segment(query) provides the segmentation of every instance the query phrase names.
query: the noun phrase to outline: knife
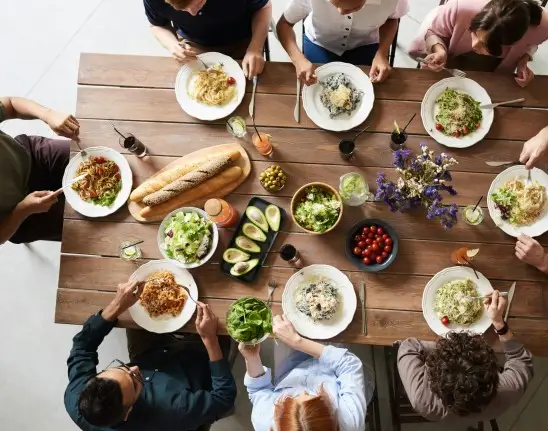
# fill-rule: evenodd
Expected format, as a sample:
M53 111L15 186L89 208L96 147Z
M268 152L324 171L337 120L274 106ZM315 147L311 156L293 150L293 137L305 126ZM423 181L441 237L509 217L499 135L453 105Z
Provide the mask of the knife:
M514 282L511 287L508 294L508 302L506 311L504 317L504 321L507 322L509 313L514 295L515 290L516 282Z
M301 83L300 79L297 79L297 94L296 103L294 111L294 118L297 123L300 123L300 99L301 87Z
M366 327L366 319L365 300L365 282L361 280L359 290L359 295L361 304L362 320L362 332L365 336L367 332Z
M524 102L525 100L525 98L518 98L520 99L515 99L513 100L495 103L494 103L483 105L480 106L480 109L492 109L498 106L516 103Z
M258 79L256 75L252 80L253 83L252 96L249 106L249 114L252 119L254 119L254 118L255 97L257 84Z
M89 173L85 173L75 178L70 181L65 185L60 188L53 193L54 196L57 196L61 194L64 190L65 189L71 186L81 180L85 178L88 174Z
M518 161L488 161L486 162L485 162L488 166L495 167L505 166L508 165L508 166L513 165L518 165L521 163Z

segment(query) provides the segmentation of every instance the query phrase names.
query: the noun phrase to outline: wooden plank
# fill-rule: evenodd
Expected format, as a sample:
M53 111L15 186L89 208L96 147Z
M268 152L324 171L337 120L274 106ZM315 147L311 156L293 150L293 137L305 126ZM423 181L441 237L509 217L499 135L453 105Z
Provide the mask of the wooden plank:
M100 85L126 87L163 88L174 89L175 78L181 65L171 57L163 57L82 53L80 59L78 83L82 85ZM524 89L517 86L511 74L503 73L467 72L467 76L484 87L494 102L506 101L523 97L527 100L521 106L538 107L545 108L548 104L548 77L536 76L534 81ZM421 101L426 91L435 83L448 76L424 70L400 68L394 68L386 83L375 85L375 95L377 99ZM294 66L288 62L267 62L258 82L257 92L294 95L296 91ZM361 67L367 74L370 67ZM252 86L248 85L245 91L250 91Z
M408 311L422 311L422 297L424 286L429 282L429 277L386 274L382 276L352 271L343 271L356 287L361 280L366 282L366 308ZM116 258L101 258L81 256L61 255L59 288L77 290L116 291L117 283L127 280L136 268L135 264ZM269 279L274 279L279 284L273 295L274 302L280 302L285 284L294 273L292 268L273 268L261 271L256 281L251 284L241 283L221 274L218 264L207 264L191 271L199 289L199 298L234 299L250 294L260 298L266 299L268 295L267 286ZM511 310L511 317L548 317L548 295L539 283L520 282L518 286L519 294L515 295ZM493 287L501 291L507 291L511 285L508 281L492 280ZM398 300L394 301L395 296Z
M224 125L140 122L126 121L115 121L115 126L124 132L134 133L148 148L150 154L160 156L181 156L208 146L224 144L235 140L227 132ZM312 164L333 164L349 166L349 162L339 158L338 144L340 139L351 139L355 134L351 132L337 134L322 130L272 128L266 127L261 130L271 135L275 151L269 160L280 163L302 161ZM501 168L491 167L484 162L518 160L523 145L523 141L497 140L486 139L480 144L465 150L448 148L437 143L431 137L410 135L406 146L416 152L420 151L420 142L424 142L436 153L446 152L459 162L453 171L501 173ZM351 161L351 165L388 167L392 167L393 153L389 148L390 136L385 133L366 133L357 139L356 159ZM109 121L81 119L81 144L84 148L98 145L107 146L125 154L130 154L117 143L119 138ZM244 139L238 140L246 149L252 160L266 160L255 149L248 134ZM77 148L74 143L73 148L76 152Z
M361 332L361 317L357 313L346 331L331 340L337 342L384 345L391 345L394 341L404 339L411 335L424 340L433 340L437 337L428 327L422 316L422 313L406 311L393 311L370 309L366 314L368 333L365 337ZM79 291L64 289L58 289L55 322L81 325L93 314L107 306L114 296L112 292ZM509 324L517 335L534 354L539 356L548 355L548 321L544 320L522 319L510 319ZM209 304L214 312L219 318L219 333L226 334L225 323L225 316L231 301L216 299L208 299L204 301ZM117 326L134 329L136 326L127 312L118 319ZM182 332L195 332L194 320L182 328ZM273 304L273 313L278 314L281 310L279 304Z
M123 240L140 239L145 241L141 246L144 259L162 259L157 244L157 225L150 225L130 223L117 223L76 220L65 220L62 247L62 253L108 256L116 257L119 253L119 245ZM332 265L342 270L352 271L356 269L343 253L347 229L341 226L328 234L316 236L294 233L280 233L266 261L267 266L288 267L276 252L283 243L291 243L299 250L306 264L321 263ZM394 264L382 274L398 274L431 275L451 265L450 254L459 245L451 242L423 241L408 239L400 239L398 256ZM507 280L539 281L546 282L547 276L534 268L519 261L514 255L514 245L467 243L470 248L481 248L481 252L474 262L477 269L489 278ZM226 249L232 235L231 231L223 229L219 232L219 246L210 262L219 262L222 252Z
M205 123L187 115L180 107L172 90L159 89L112 88L92 87L79 87L78 92L77 117L88 119L102 119L188 123ZM494 123L487 137L495 139L526 140L546 125L548 115L547 111L509 108L497 108ZM301 106L301 123L297 124L293 117L294 97L289 95L269 94L257 94L256 99L255 121L258 126L316 128L315 124L308 118ZM416 102L403 102L380 100L376 103L367 121L371 132L391 133L394 119L403 122L414 114L420 115L420 104ZM250 97L248 93L234 113L250 121L248 111ZM412 134L426 134L421 121L413 121L407 130ZM215 121L222 124L224 121Z

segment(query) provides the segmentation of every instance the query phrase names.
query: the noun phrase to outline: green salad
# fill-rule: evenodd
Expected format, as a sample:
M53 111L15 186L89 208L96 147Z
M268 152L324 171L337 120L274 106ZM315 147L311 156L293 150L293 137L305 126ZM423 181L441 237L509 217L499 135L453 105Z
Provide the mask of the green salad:
M269 307L262 301L256 298L249 297L245 297L238 300L231 305L228 311L226 318L227 330L229 334L235 341L255 344L267 334L272 333L272 313Z
M305 190L305 194L302 200L296 205L294 213L295 218L302 227L313 232L324 232L333 226L336 222L339 216L341 204L334 194L322 188L315 186L311 186Z
M202 217L199 213L193 212L178 212L170 218L164 230L166 255L170 258L186 264L196 263L206 256L210 249L212 240L212 222Z

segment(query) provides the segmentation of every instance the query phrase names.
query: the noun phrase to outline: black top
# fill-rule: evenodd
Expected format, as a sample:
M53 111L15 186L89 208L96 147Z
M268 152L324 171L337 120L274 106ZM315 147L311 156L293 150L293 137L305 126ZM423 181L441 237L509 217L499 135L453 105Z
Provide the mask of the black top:
M193 16L187 12L176 10L164 0L144 0L145 11L150 24L157 26L172 26L180 36L203 46L227 45L251 38L251 22L253 14L267 4L269 0L208 0L197 15Z

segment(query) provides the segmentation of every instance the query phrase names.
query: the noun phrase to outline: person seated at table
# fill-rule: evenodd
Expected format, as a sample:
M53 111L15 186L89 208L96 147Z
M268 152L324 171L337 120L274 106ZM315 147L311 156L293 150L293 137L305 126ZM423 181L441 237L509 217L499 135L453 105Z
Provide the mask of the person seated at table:
M531 354L514 335L502 318L507 302L498 291L494 291L491 298L485 301L485 313L491 320L498 335L506 357L504 368L500 371L495 352L481 336L465 332L450 332L435 343L409 339L403 341L399 347L397 361L399 373L405 390L414 409L425 418L432 421L455 420L489 420L495 418L517 403L523 395L529 382L533 376L533 364Z
M465 70L494 71L502 71L512 73L517 69L516 82L524 88L535 77L528 65L537 49L548 37L548 15L535 0L449 0L446 4L437 7L425 18L417 37L407 49L412 57L425 55L427 64L422 66L434 71L440 71L443 66L450 68L454 67Z
M311 63L326 63L336 61L348 62L357 65L371 65L369 76L372 82L382 82L386 80L391 69L388 61L389 51L398 28L398 19L405 15L409 9L407 0L291 0L277 24L278 38L295 66L297 75L306 85L311 85L317 80L314 74L315 66ZM303 48L302 53L297 44L293 26L304 18Z
M175 338L170 334L154 334L140 330L127 330L130 364L115 359L104 371L97 372L98 357L97 349L115 325L119 316L138 301L144 284L133 281L118 285L116 296L106 308L90 317L73 340L73 346L67 362L69 382L64 399L66 409L72 419L82 430L94 431L115 429L125 431L147 431L151 430L172 431L195 430L204 425L210 424L233 409L236 393L236 386L227 360L223 355L217 334L218 319L207 305L198 301L196 327L202 343L186 342Z
M171 54L178 62L184 62L204 52L220 52L236 59L243 59L242 66L245 76L251 78L261 73L264 66L263 52L271 21L271 0L144 0L145 13L151 26L151 31L156 38Z
M22 134L14 138L0 130L0 245L8 241L15 243L28 243L38 240L61 241L64 206L64 196L54 194L61 187L63 174L69 160L70 146L69 141ZM61 113L44 107L30 100L16 97L0 97L0 122L11 119L41 119L58 135L73 139L78 139L79 123L73 116Z
M374 387L374 378L370 372L364 377L364 368L361 360L346 349L322 344L301 337L286 316L278 316L273 318L273 331L278 340L286 344L291 350L284 360L276 368L276 374L273 385L271 370L263 366L260 355L260 344L253 347L240 344L239 348L245 360L247 372L244 379L253 408L252 413L252 421L255 431L297 431L301 430L316 431L364 431L367 403L372 398ZM286 347L280 344L276 349Z

